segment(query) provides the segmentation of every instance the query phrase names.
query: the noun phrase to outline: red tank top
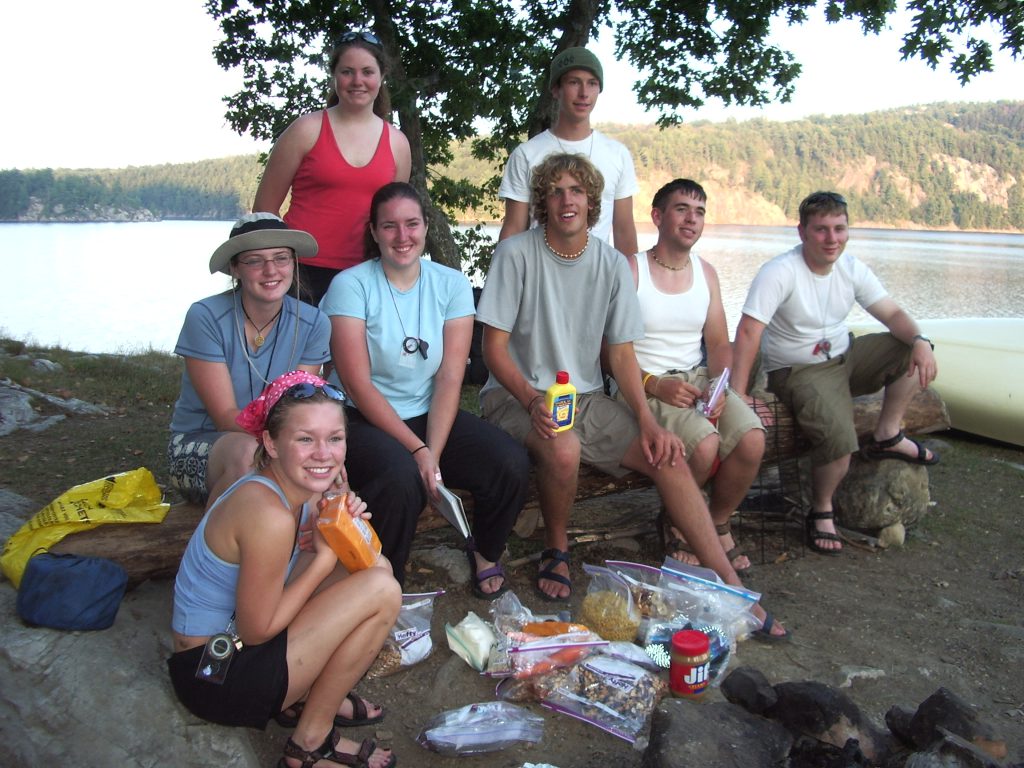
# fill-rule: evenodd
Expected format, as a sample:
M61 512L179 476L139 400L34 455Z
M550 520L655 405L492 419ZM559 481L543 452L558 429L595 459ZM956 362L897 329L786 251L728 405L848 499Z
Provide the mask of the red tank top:
M396 165L391 149L390 132L393 128L385 121L375 153L367 165L357 168L348 163L339 149L325 109L319 136L314 146L302 160L292 182L290 206L284 218L289 227L309 232L317 241L319 249L316 257L302 260L304 264L341 270L363 262L363 237L372 196L381 187L395 179Z

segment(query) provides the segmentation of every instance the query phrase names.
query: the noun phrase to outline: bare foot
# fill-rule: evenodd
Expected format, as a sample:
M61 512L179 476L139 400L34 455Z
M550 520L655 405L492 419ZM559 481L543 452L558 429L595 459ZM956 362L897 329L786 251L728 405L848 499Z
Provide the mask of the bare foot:
M505 578L503 574L497 574L476 583L479 590L485 594L492 594L500 590L505 582ZM476 565L475 574L482 574L498 564L494 562L488 561L481 556L478 552L473 552Z
M571 597L570 574L567 562L554 558L542 558L537 579L537 587L547 597L554 600L564 600ZM546 555L555 550L545 550ZM561 577L564 581L560 581L555 577ZM565 553L566 559L569 554Z
M734 569L738 572L748 570L751 566L751 562L747 556L739 550L733 537L730 531L724 534L719 534L719 538L721 545Z

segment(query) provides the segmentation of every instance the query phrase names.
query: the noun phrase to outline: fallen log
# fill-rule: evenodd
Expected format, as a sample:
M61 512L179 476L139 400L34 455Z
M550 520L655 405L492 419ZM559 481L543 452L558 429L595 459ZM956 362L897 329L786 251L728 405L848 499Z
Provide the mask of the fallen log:
M173 505L164 521L157 525L108 525L68 536L54 547L53 551L105 557L121 563L127 570L132 587L147 579L174 577L176 573L181 556L204 511L196 505L181 503ZM791 413L770 394L758 393L757 397L767 401L775 414L776 424L768 428L764 465L771 465L800 455L806 448L806 444L793 422ZM935 391L926 389L914 397L903 420L906 431L911 434L931 433L948 428L950 421L944 403ZM632 472L620 478L614 478L588 466L581 466L576 499L580 501L651 486L651 481L645 476ZM881 392L855 399L854 412L858 435L869 435L876 423L881 404ZM535 476L531 476L531 487L526 504L517 521L515 532L524 539L532 535L540 520ZM419 532L448 525L443 517L428 507L421 516L417 528ZM461 493L468 513L472 512L472 498Z

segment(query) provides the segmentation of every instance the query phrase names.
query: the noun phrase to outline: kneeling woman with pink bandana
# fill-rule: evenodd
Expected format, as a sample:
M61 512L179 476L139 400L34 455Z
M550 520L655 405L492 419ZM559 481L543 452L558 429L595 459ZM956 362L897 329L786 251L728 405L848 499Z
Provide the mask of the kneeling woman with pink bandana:
M229 487L207 511L186 549L176 580L172 623L174 652L167 661L176 695L194 715L219 724L261 728L289 708L297 721L280 766L311 765L319 761L387 768L396 762L390 751L378 748L370 738L360 744L342 737L337 727L353 724L352 709L367 711L367 704L349 693L379 652L401 606L401 590L385 557L372 567L349 575L312 522L313 508L307 501L331 489L342 469L346 453L346 423L341 393L321 378L299 370L278 377L236 417L240 426L258 440L253 470ZM369 518L365 503L356 497L350 504L350 514Z

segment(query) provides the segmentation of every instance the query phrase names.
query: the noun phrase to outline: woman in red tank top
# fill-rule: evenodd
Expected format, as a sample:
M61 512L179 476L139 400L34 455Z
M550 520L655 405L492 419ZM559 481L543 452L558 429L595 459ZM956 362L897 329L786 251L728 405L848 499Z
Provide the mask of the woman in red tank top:
M312 233L319 246L317 257L299 261L299 280L305 299L316 306L336 273L362 261L362 238L373 194L386 183L409 180L411 163L409 144L403 133L389 124L390 104L384 78L387 72L385 54L378 38L369 31L349 31L340 36L329 59L329 96L325 110L300 116L281 134L272 151L254 200L253 210L279 214L290 189L290 205L283 218L291 227Z

